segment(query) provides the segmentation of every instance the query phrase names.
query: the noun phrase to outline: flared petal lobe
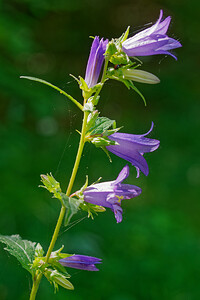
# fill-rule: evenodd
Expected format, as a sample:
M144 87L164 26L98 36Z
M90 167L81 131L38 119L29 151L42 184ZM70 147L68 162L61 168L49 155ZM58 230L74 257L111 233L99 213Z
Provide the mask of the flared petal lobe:
M167 36L166 33L168 29L169 25L171 21L171 17L168 16L165 20L161 21L163 15L163 11L161 9L160 14L158 21L155 24L148 28L144 30L129 38L122 43L122 48L125 53L129 56L146 56L160 54L166 54L170 55L176 59L176 56L169 52L168 50L170 50L178 48L183 46L176 40Z
M85 80L89 88L93 87L98 81L101 70L104 60L104 55L108 41L109 40L105 40L104 42L103 37L100 41L98 36L96 36L93 41L91 48L89 57L86 69Z
M100 183L95 184L87 187L83 193L84 195L84 201L97 205L107 207L111 209L114 212L117 223L122 222L122 215L123 211L121 207L121 200L130 199L140 195L142 191L139 187L132 185L127 184L123 184L122 181L128 177L129 173L129 168L127 164L121 171L115 181L111 181Z
M101 263L101 259L94 257L82 255L73 255L66 258L59 260L59 263L64 266L67 267L84 270L91 271L100 271L96 268L95 264L97 264Z
M156 150L159 146L160 145L160 141L155 139L146 138L145 136L151 132L153 128L153 122L150 131L145 134L141 135L129 134L123 133L119 133L117 132L109 136L109 140L110 139L118 143L120 145L111 145L106 147L108 151L109 151L125 160L129 161L130 163L136 167L137 173L137 177L139 177L139 170L140 170L147 176L149 172L148 164L147 163L143 156L144 153L152 152Z

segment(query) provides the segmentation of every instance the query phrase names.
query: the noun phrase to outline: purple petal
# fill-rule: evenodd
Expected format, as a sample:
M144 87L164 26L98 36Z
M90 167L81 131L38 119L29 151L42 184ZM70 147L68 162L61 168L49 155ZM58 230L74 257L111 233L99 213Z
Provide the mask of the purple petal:
M94 60L95 55L97 50L99 46L99 38L100 37L96 36L95 37L92 44L89 57L86 69L85 80L86 82L90 82L88 81L90 80L93 66Z
M171 17L169 16L161 22L163 12L161 9L160 14L158 21L155 24L148 28L140 32L122 43L122 48L125 53L129 56L144 56L162 54L168 54L172 56L176 59L175 55L174 55L166 50L171 50L183 46L179 42L174 39L170 38L166 35L169 25L171 21Z
M129 161L130 163L136 167L138 167L146 176L149 174L149 170L148 165L146 161L142 155L134 149L134 145L132 145L132 143L125 142L125 144L123 141L123 146L121 142L121 147L118 145L110 146L106 147L109 151L125 160Z
M101 263L101 259L94 257L87 256L83 255L72 255L74 256L67 257L63 259L59 260L60 264L64 266L73 268L78 269L80 269L90 271L98 271L98 270L95 265Z
M158 140L154 139L146 138L142 136L138 135L130 134L119 133L115 133L111 135L110 134L109 139L114 141L118 143L120 145L111 145L106 147L107 149L113 153L113 151L122 152L127 154L127 156L130 152L130 156L132 152L146 153L155 151L158 147L159 147L160 143Z
M171 17L169 16L159 24L156 30L157 35L158 34L165 35L167 31L171 21Z
M123 199L122 200L135 198L137 196L141 194L142 190L142 189L134 185L126 184L123 184L115 186L115 195L123 196Z
M60 261L65 262L66 262L66 261L71 263L75 262L84 263L88 263L88 264L100 262L99 263L103 260L95 257L94 257L82 255L73 255L71 256L70 256L60 260Z
M114 185L118 185L116 184L123 182L129 175L129 167L127 164L121 171L118 176L117 178L113 183Z
M149 36L155 32L159 26L159 24L161 20L163 15L163 11L161 9L160 12L159 18L155 24L148 28L144 30L143 30L132 37L127 39L122 45L126 47L131 45L131 43L135 42L135 41L143 39L148 36Z
M91 271L99 271L94 264L86 265L88 264L74 263L68 263L64 265L64 266L72 268L84 270Z
M109 140L110 139L118 143L118 145L111 145L106 147L109 151L122 158L128 161L133 165L136 167L138 176L137 177L139 176L139 169L147 176L149 172L148 166L146 161L143 156L144 153L151 152L155 151L159 146L160 145L160 141L155 139L146 138L145 136L149 134L152 130L154 125L152 121L152 124L150 129L147 133L140 135L138 135L122 133L117 132L109 136Z
M108 41L108 40L103 41L103 37L99 42L99 37L96 36L92 44L90 53L87 65L85 77L85 80L89 88L94 86L98 81L104 59L104 55Z

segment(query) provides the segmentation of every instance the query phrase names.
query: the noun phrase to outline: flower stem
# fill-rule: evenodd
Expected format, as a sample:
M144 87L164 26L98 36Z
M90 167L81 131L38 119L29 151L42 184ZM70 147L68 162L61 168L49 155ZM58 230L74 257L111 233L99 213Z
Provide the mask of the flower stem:
M76 176L78 169L84 146L85 142L85 137L87 121L88 115L89 113L85 111L82 125L81 136L80 140L77 154L75 162L71 176L68 187L66 193L67 196L69 196L71 192ZM58 220L51 240L48 250L46 255L45 262L48 263L49 258L56 242L65 214L66 210L66 207L62 206ZM33 284L30 296L30 300L35 300L35 299L40 282L42 277L42 273L38 274L37 271L35 277L33 280Z

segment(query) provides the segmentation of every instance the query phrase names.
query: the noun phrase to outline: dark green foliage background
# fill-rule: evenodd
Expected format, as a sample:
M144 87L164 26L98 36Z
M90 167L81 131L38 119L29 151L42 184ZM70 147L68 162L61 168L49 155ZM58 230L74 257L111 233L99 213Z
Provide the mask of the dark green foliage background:
M156 123L151 137L160 139L161 143L159 150L146 156L151 172L147 178L142 174L140 178L136 179L136 170L132 167L128 182L142 187L143 191L142 195L135 199L123 202L124 216L122 224L116 224L112 211L101 214L93 221L86 218L67 232L63 228L57 243L57 248L64 244L66 252L91 255L103 258L102 271L95 273L70 269L75 292L62 289L55 296L48 282L43 279L38 295L38 300L53 299L138 300L200 300L200 203L199 199L200 165L199 153L200 147L199 131L200 127L199 84L199 49L200 43L198 39L199 19L199 2L183 0L150 1L144 0L127 1L112 0L90 1L72 0L6 0L0 3L1 12L0 23L0 179L0 234L19 234L25 239L39 242L47 249L59 211L59 204L51 198L47 191L38 188L40 174L50 172L61 182L65 191L74 161L79 136L74 129L80 129L82 114L65 97L41 84L19 79L20 75L36 76L56 84L78 99L82 97L76 83L68 74L84 76L85 68L91 43L90 35L97 35L109 38L118 36L131 24L131 34L143 29L142 25L157 20L160 8L164 8L164 14L173 16L169 32L170 36L180 39L184 47L177 50L178 62L169 57L157 56L144 58L144 69L155 74L161 79L161 83L155 86L136 84L148 100L146 108L137 94L128 91L120 83L112 82L107 83L103 91L99 108L103 115L116 119L118 126L124 126L124 131L131 133L143 133L149 129L152 120ZM27 299L31 285L31 277L11 256L4 252L1 244L0 249L0 299ZM88 144L85 149L74 190L82 185L87 173L91 183L101 176L106 180L115 179L125 162L115 156L111 165L103 152ZM82 219L85 214L81 213L75 219Z

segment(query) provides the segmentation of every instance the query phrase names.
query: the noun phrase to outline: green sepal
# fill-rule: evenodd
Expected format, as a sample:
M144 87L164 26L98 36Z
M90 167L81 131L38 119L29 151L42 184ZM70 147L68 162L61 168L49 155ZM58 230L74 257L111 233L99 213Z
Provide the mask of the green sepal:
M114 39L113 39L108 43L107 48L105 54L105 56L109 57L109 58L113 56L117 51L118 53L118 50Z
M59 262L60 259L65 258L74 254L69 254L61 253L62 249L63 251L64 246L61 247L61 248L57 250L52 252L48 261L48 263L46 263L46 257L43 256L44 253L40 251L37 254L37 251L35 251L35 258L31 266L31 269L35 271L37 271L44 272L46 268L52 267L53 268L62 273L69 278L70 276L66 270L66 268L62 266ZM40 247L42 246L39 243ZM38 254L42 254L41 256Z
M80 206L80 207L82 210L87 212L88 214L88 219L90 216L93 220L94 219L93 214L97 215L100 212L104 212L107 210L104 207L100 206L85 202L83 202Z
M33 272L31 268L31 266L34 260L35 250L36 246L35 248L36 243L26 240L22 240L22 239L19 235L15 235L7 236L0 235L0 242L6 244L6 247L3 249L7 251L12 255L15 256L22 266L24 268L32 274L33 274Z
M112 145L118 145L118 143L114 141L109 139L109 138L105 136L106 137L93 137L95 138L91 139L91 143L93 143L97 148L100 147L104 147Z
M130 26L128 26L125 32L120 36L119 41L122 43L127 39L129 34Z
M109 61L115 65L119 65L123 64L124 65L128 65L130 62L130 57L129 59L128 55L123 52L117 52L117 53L113 55L110 59L111 60Z
M70 278L70 274L66 271L66 268L59 263L59 260L73 255L74 254L71 254L61 253L62 249L63 251L64 246L61 247L61 248L57 250L52 252L48 262L48 264L58 271L63 273L63 274L69 278Z
M110 162L111 164L112 162L112 160L108 151L106 148L107 147L102 147L100 148L104 151L108 158Z
M90 89L88 86L85 80L80 76L79 75L79 79L74 76L75 75L70 74L71 78L72 77L78 82L79 86L79 87L82 91L84 99L88 99L95 93L101 89L103 85L103 83L98 83L92 87Z

